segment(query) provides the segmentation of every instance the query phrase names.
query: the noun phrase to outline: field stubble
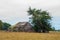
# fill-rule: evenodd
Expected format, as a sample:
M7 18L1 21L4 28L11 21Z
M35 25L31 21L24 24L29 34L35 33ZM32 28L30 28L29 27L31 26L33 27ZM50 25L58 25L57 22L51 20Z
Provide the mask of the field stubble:
M60 32L56 32L44 33L31 33L19 32L2 32L1 30L0 35L0 40L60 40Z

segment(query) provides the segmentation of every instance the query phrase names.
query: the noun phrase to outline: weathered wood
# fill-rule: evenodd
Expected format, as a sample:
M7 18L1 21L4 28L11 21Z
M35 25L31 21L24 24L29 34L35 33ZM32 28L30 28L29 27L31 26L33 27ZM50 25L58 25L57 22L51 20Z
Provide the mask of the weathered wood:
M28 22L20 22L16 24L13 30L15 31L22 32L34 32L34 29L33 29L31 24Z

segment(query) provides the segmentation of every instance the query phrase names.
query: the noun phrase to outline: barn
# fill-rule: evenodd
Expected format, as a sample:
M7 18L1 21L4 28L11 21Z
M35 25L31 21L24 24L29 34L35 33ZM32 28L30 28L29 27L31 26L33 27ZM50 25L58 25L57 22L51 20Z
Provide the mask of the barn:
M33 29L31 24L28 22L19 22L14 26L13 30L19 32L34 32L34 29Z

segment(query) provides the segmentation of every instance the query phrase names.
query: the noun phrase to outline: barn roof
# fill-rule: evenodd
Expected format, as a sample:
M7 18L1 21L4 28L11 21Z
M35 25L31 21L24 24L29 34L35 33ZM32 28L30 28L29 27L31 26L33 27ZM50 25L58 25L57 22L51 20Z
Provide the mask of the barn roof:
M15 25L24 25L29 22L20 22Z

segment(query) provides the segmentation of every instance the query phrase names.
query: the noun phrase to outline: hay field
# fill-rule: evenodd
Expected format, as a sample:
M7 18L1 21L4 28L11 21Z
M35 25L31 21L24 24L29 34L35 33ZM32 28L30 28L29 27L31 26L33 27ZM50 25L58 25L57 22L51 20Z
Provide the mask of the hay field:
M0 40L60 40L60 32L56 32L46 33L31 33L19 32L4 32L0 31Z

